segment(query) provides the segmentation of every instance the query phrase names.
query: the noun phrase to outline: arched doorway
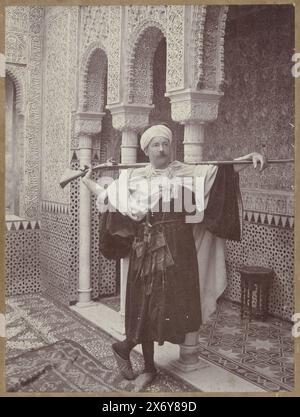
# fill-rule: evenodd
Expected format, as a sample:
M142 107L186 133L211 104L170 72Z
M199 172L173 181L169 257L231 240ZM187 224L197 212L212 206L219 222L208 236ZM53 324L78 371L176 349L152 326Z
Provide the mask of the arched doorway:
M85 97L83 104L83 111L88 112L103 113L101 132L93 137L92 162L92 167L106 161L109 157L113 157L118 160L120 149L121 133L114 129L112 125L112 119L110 111L106 109L107 99L107 76L108 64L107 55L104 49L99 46L93 49L88 58L88 64L86 68ZM120 284L120 272L119 262L106 259L99 251L99 224L101 216L97 210L95 203L95 196L92 196L91 236L91 262L90 266L91 276L92 299L96 300L100 298L104 301L104 297L118 296ZM102 174L107 176L108 172L95 171L94 176L94 180L98 180Z
M166 68L167 46L166 38L163 36L160 40L155 50L153 58L152 69L152 104L155 106L149 115L149 123L153 124L157 122L166 122L173 132L173 140L172 144L173 148L173 159L183 160L183 143L182 139L184 134L184 126L173 121L171 117L171 106L169 98L165 97L166 89ZM148 160L139 146L137 156L137 162L143 162Z
M77 125L77 137L76 161L74 157L74 168L78 168L81 163L93 166L98 165L100 161L105 161L111 152L110 145L114 145L113 136L115 132L112 126L110 113L105 110L107 93L107 53L100 43L91 45L82 57L79 104L75 117ZM80 296L88 286L89 299L97 299L101 296L114 293L116 288L116 262L105 259L99 251L99 229L100 215L96 206L96 196L91 194L79 184L74 183L73 187L78 187L73 193L74 217L74 224L77 229L77 241L73 242L79 255L72 266L74 273L71 285L70 296L71 302L77 301L79 292L79 304ZM84 211L89 218L89 228L84 230L80 228L84 221ZM101 175L101 171L94 171L92 179L97 181ZM78 241L89 242L83 245L78 245ZM81 264L79 259L84 259Z

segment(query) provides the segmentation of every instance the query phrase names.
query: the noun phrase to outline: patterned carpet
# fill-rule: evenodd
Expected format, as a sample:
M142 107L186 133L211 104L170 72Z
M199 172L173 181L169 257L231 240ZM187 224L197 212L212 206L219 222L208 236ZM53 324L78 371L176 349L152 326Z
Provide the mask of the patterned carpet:
M81 376L79 387L70 377L67 384L53 387L58 392L69 384L69 390L80 391L136 391L132 383L121 378L117 371L115 361L110 348L114 338L84 319L76 313L38 294L10 297L7 301L6 315L7 319L7 388L15 389L20 381L13 378L18 374L18 365L17 356L26 361L31 350L42 348L37 356L48 355L43 364L49 365L49 352L46 348L54 344L62 357L62 370L65 362L70 368L70 375L80 368L80 361L85 360L96 376L92 379L86 374ZM271 317L265 322L254 320L250 322L240 320L240 309L236 304L226 301L222 301L210 322L202 327L200 334L200 357L250 382L267 391L292 391L294 383L293 338L291 334L292 324ZM194 387L160 368L157 381L147 388L145 392L188 392L197 391ZM134 371L139 372L143 366L143 358L138 352L132 352L131 357ZM38 375L40 370L40 389L46 381L45 376L50 380L54 371L50 364L44 373L38 367L34 370ZM68 355L72 352L80 350L83 358L74 364ZM58 374L63 375L59 367L55 367L56 380L61 382ZM34 390L35 381L26 388ZM32 372L29 361L28 373ZM97 372L94 371L96 365Z
M7 327L6 364L6 381L7 389L18 391L48 391L59 392L66 391L113 392L128 391L133 392L137 391L131 382L123 379L119 374L116 368L116 364L110 348L111 344L116 339L84 319L75 312L38 294L11 297L7 299L6 313ZM146 388L144 392L194 392L199 390L165 370L160 369L155 382ZM134 372L138 373L143 367L143 359L141 354L132 351L131 356Z
M266 322L254 320L250 322L246 320L240 321L240 307L232 302L222 301L219 306L211 321L202 327L200 334L200 356L206 360L221 367L226 370L237 375L267 391L292 391L294 384L294 341L291 330L293 324L270 317Z

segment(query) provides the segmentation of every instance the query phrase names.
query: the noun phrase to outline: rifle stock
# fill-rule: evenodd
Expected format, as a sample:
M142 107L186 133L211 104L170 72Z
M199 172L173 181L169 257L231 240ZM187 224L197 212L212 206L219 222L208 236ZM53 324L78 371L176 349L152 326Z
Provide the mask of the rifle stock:
M77 178L81 177L82 176L86 173L87 169L83 171L81 170L74 170L68 167L62 176L59 185L60 183L61 188L63 188L69 183Z
M67 185L67 184L76 179L80 177L84 176L89 169L89 166L84 169L76 170L69 168L66 169L61 178L59 183L62 189L63 188ZM134 168L141 167L146 165L146 163L124 164L117 164L109 165L105 163L106 164L101 164L91 168L93 170L99 170L109 169L107 170Z

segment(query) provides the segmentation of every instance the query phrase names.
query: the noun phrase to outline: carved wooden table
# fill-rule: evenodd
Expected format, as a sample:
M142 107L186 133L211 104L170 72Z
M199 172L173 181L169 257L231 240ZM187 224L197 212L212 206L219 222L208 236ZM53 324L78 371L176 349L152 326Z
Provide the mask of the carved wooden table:
M253 315L254 315L263 320L267 319L268 309L268 299L270 286L275 272L272 269L258 266L248 266L244 265L237 269L241 277L241 319L245 318L246 313L250 321ZM253 306L253 299L256 294L256 305Z

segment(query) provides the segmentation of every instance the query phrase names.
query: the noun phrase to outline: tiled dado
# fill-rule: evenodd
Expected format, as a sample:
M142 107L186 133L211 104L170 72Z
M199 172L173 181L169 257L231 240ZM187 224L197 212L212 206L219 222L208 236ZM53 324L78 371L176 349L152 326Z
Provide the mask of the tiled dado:
M274 279L270 289L269 306L269 312L273 315L290 321L294 310L294 197L293 193L281 191L273 191L242 189L243 209L243 233L241 242L227 241L226 250L226 262L228 285L224 295L228 299L239 302L241 297L240 288L240 275L237 271L242 264L264 266L274 269Z
M273 191L242 188L241 190L243 205L243 217L245 221L258 224L288 228L293 228L294 224L294 193L286 191Z
M270 314L291 321L294 310L294 252L293 229L273 226L269 226L245 222L243 228L243 239L239 242L231 241L227 241L226 248L226 267L228 284L224 295L228 300L240 302L241 296L240 275L237 270L242 264L249 265L263 266L270 268L274 271L274 279L271 286L270 291L269 303L268 307Z
M5 235L5 277L6 295L9 296L21 294L26 294L39 292L41 288L41 283L40 279L41 273L39 252L40 240L40 222L35 220L27 221L23 219L17 219L15 215L14 220L8 220L4 223L6 228ZM7 217L12 219L12 216Z

